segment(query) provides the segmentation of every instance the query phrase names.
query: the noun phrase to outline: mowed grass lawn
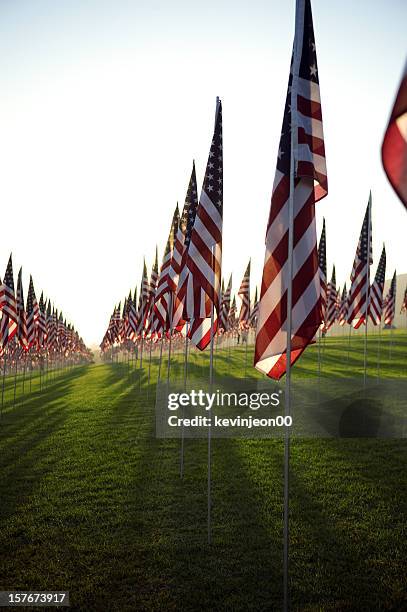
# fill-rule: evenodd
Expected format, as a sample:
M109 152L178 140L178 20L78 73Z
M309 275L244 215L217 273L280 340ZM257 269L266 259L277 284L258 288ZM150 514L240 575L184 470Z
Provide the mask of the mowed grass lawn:
M141 384L133 364L120 363L82 367L56 375L40 393L37 378L32 381L32 393L21 402L21 380L17 388L17 404L13 407L13 377L7 381L4 410L0 425L0 590L70 590L71 609L88 611L167 610L282 610L282 547L283 444L282 440L212 440L213 542L209 547L206 534L207 440L185 440L185 479L179 479L179 440L155 439L154 399L157 364L152 365L150 388L146 383L147 369ZM291 442L291 510L290 569L292 609L305 611L406 610L406 441L377 439L312 439ZM346 337L326 340L322 371L325 377L348 374L350 369L361 376L363 337L353 338L348 362ZM383 333L382 376L407 376L407 334L397 333L389 360L389 333ZM243 376L245 348L238 347L228 358L228 350L219 348L216 358L216 375ZM295 368L295 376L316 375L317 349L313 345ZM192 353L189 376L204 375L209 357ZM377 337L369 337L370 376L375 376ZM182 373L182 355L173 359L174 375Z

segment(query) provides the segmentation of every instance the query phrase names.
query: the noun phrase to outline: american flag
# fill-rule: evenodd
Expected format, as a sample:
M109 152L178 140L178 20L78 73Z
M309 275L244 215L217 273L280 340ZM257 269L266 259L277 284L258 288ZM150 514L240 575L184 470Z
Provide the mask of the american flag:
M383 247L379 263L377 269L374 281L370 287L369 298L369 309L368 313L371 321L374 325L380 325L382 316L383 298L383 292L385 279L386 263L386 253L384 245Z
M225 331L227 331L228 327L228 318L230 307L231 296L232 278L232 273L229 279L228 285L222 296L221 309L220 314L219 327Z
M241 306L239 314L239 327L242 329L246 329L248 325L250 313L250 268L251 264L250 259L248 264L241 283L238 293L241 299Z
M336 288L336 281L335 266L333 266L331 280L328 285L327 298L327 303L326 314L324 324L324 331L328 331L334 323L337 317L337 300L338 296Z
M396 271L395 271L392 279L390 287L385 300L384 315L384 321L385 325L392 325L394 319L395 313L396 289Z
M45 343L47 330L46 327L46 305L43 296L43 291L41 293L39 304L38 332L38 340L39 346L43 347Z
M149 281L148 281L146 264L144 259L143 265L143 269L139 301L137 316L137 337L143 337L146 323L146 319L148 312L148 306L150 291Z
M404 293L403 303L402 301L402 303L400 313L402 313L407 312L407 286Z
M149 291L149 296L148 301L147 312L146 335L151 334L153 330L153 322L154 304L157 286L158 278L158 250L156 247L155 259L153 264L150 278Z
M34 288L32 276L30 275L29 287L27 299L27 336L28 346L30 347L37 343L38 336L39 316L39 309Z
M251 311L249 323L251 327L256 328L257 323L258 309L258 293L257 286L255 290L255 295L252 309Z
M10 254L5 276L0 288L0 309L3 314L0 325L0 329L2 346L5 347L8 343L15 335L17 331L17 310L14 289L14 283L12 261L12 255Z
M342 326L347 322L348 300L348 295L346 287L346 282L343 288L342 295L339 307L338 318L338 322L340 326Z
M320 283L315 218L315 203L325 196L328 191L318 71L310 0L297 0L295 37L293 55L281 135L266 238L266 250L259 307L254 363L256 368L271 377L278 379L286 372L286 353L289 341L291 350L291 365L295 362L314 337L321 321L320 304ZM294 172L293 214L293 252L289 254L290 171ZM287 292L289 284L292 284L291 338L288 337L287 320ZM289 268L289 256L292 256L292 277ZM295 163L291 168L291 152ZM294 146L291 151L291 136Z
M323 218L323 226L319 243L318 250L318 256L320 279L320 289L321 319L322 323L321 326L323 329L326 315L327 299L327 270L326 247L326 235L325 218Z
M229 311L227 329L232 331L235 327L236 323L236 315L237 311L236 304L236 298L234 295L233 299L232 304Z
M155 331L169 331L172 322L173 306L173 293L170 287L169 280L169 274L175 240L177 233L179 221L179 210L177 205L174 212L170 230L164 254L155 295L154 308L154 314L155 322L153 326Z
M134 292L134 296L130 303L129 314L128 338L136 342L137 334L138 321L137 308L137 287Z
M370 196L361 231L351 274L351 286L349 291L348 314L348 323L352 323L352 326L356 329L365 322L370 276L370 266L373 261L372 256L372 238L371 215L371 194Z
M182 246L182 254L179 266L179 274L174 303L174 311L173 324L175 328L180 329L184 326L184 322L190 318L188 313L193 314L194 302L192 278L187 265L188 255L192 231L195 221L198 204L197 186L195 166L194 161L187 191L184 206L179 225L176 241L178 244L177 251Z
M219 315L219 298L221 282L223 197L222 107L221 102L217 99L215 126L207 164L205 176L191 236L188 252L187 264L192 275L194 296L193 312L188 312L189 318L208 318L208 301L210 311L212 304ZM201 292L205 293L209 300L202 299Z
M17 338L20 345L24 350L27 349L28 342L27 341L27 328L26 315L23 292L22 277L22 271L21 267L18 274L17 287Z
M402 79L385 134L382 146L382 160L384 169L391 184L395 191L406 208L407 208L407 62L406 62Z

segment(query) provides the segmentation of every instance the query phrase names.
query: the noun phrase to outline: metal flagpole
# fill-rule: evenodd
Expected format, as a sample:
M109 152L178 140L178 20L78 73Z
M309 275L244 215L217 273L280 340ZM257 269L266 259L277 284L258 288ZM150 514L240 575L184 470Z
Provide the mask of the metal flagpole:
M348 346L348 350L347 359L349 365L350 353L351 335L352 328L352 324L350 321L349 326L349 333Z
M143 349L144 343L143 328L141 331L141 342L140 355L139 374L140 372L139 379L139 388L141 388L142 369L143 357Z
M160 347L159 367L158 369L157 384L160 380L161 375L162 359L163 346L164 336L164 331L162 331Z
M296 8L295 41L293 48L293 53L291 95L290 165L290 183L288 217L288 271L286 337L287 341L286 356L285 407L284 413L286 420L291 414L291 347L292 325L292 286L293 264L293 252L294 238L293 234L294 216L295 165L295 158L294 149L297 143L295 121L297 109L297 94L300 53L300 46L303 40L304 8L300 16L301 3L297 1ZM284 543L283 554L283 606L284 612L288 612L289 608L289 490L290 458L290 431L286 426L284 438L284 493L283 516L283 539Z
M4 351L3 371L2 390L1 402L0 417L2 417L4 402L5 381L6 370L7 358L7 348L5 348Z
M210 408L208 415L210 424L208 428L208 455L207 478L207 526L208 544L211 544L211 419L212 417ZM209 380L210 392L212 392L213 380L213 360L214 338L214 304L212 301L211 314L210 346L210 361ZM214 256L213 245L212 247L212 261Z
M15 352L15 363L14 380L14 384L13 403L13 408L15 408L16 398L17 377L17 349Z
M188 368L188 335L189 321L186 321L185 349L184 368L184 392L186 389L187 378ZM180 462L180 478L183 478L184 468L184 438L185 440L184 431L184 425L182 420L181 437ZM184 417L185 408L183 404L182 411L182 417Z
M367 240L367 259L366 266L367 264L365 295L366 295L365 312L365 325L364 348L364 386L366 386L367 370L367 343L368 321L369 293L370 294L369 288L370 286L370 241L371 237L370 233L371 223L371 208L372 202L371 193L370 191L369 198L368 206L369 212L368 217Z
M172 338L172 319L173 315L172 311L173 309L173 305L172 292L170 292L169 318L169 348L168 352L167 373L167 387L169 384L170 373L171 361Z
M379 325L379 333L378 344L377 363L377 379L381 378L380 377L380 364L381 344L381 320L380 318Z

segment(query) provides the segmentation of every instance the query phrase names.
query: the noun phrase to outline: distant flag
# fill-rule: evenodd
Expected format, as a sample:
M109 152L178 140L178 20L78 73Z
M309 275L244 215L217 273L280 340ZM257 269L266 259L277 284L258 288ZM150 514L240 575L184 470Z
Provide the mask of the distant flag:
M144 336L144 331L146 322L146 318L148 313L148 304L150 293L150 288L148 279L147 274L147 269L146 264L144 259L143 266L143 270L141 284L137 317L137 336L140 337Z
M170 328L173 309L172 307L173 295L169 280L169 275L175 239L177 233L179 221L179 210L177 205L174 212L170 230L166 245L155 294L154 307L154 317L156 320L154 327L155 331L168 331Z
M349 293L348 312L348 322L356 329L365 322L365 316L368 296L367 295L369 289L370 271L370 266L373 261L372 256L372 238L371 215L371 195L370 195L357 248L351 276L351 285Z
M384 245L383 247L379 263L377 269L374 281L370 287L369 298L369 317L371 322L375 325L380 325L382 316L383 300L383 291L385 279L386 265L386 253Z
M402 313L407 312L407 286L404 293L403 303L402 301L402 303L400 313Z
M339 308L338 318L338 322L340 326L342 326L347 322L348 300L348 295L346 287L346 282L343 288L342 295Z
M331 328L335 321L337 317L337 298L336 281L335 266L333 266L332 276L328 286L327 297L327 303L326 314L325 319L324 330L327 331Z
M285 373L287 344L291 340L291 364L295 362L314 337L321 321L320 304L320 281L315 220L315 203L325 196L328 190L318 72L310 0L297 0L297 8L294 47L276 169L266 237L266 250L260 298L254 361L255 367L272 378L278 379ZM293 252L289 253L290 170L294 171L293 216ZM287 287L292 283L291 339L287 338ZM294 129L293 138L295 146L293 152L294 168L291 168L291 125ZM293 257L292 278L289 277L289 257Z
M14 283L12 261L12 255L10 255L4 279L0 289L0 309L2 310L3 314L0 325L2 347L3 345L4 348L17 332L17 310L14 289Z
M241 299L241 306L239 316L239 328L247 328L249 322L250 310L250 266L251 264L250 259L248 264L241 283L238 293Z
M193 313L189 313L191 318L207 318L210 314L211 305L219 314L219 298L221 283L222 238L223 208L223 176L222 111L221 101L217 99L215 126L207 164L206 171L190 241L187 263L193 279L194 297ZM210 301L201 298L201 288Z
M16 299L17 307L17 338L20 345L23 349L27 349L27 328L26 315L23 292L22 277L22 270L21 267L18 274Z
M146 331L146 335L149 335L152 331L153 321L154 303L157 286L158 278L158 251L156 247L155 259L152 268L150 279L149 290L148 307L147 320Z
M219 327L225 331L227 331L228 327L228 319L230 307L231 297L232 277L231 273L227 287L222 296L222 299L220 313Z
M385 302L384 317L384 321L385 325L392 326L395 314L396 289L396 272L395 270L391 283Z
M128 318L128 326L127 337L135 342L137 335L138 320L137 315L137 287L134 292L134 296L130 302ZM131 298L131 290L129 294Z
M41 294L39 304L38 332L38 338L39 346L43 347L45 342L46 334L46 307L43 296L43 291Z
M327 298L327 274L326 243L326 236L325 217L323 220L323 226L319 243L318 250L318 257L320 280L320 291L321 317L322 327L324 326L325 316L326 316Z
M234 295L233 299L232 304L229 311L228 320L228 330L233 330L235 326L236 322L236 315L237 311L236 304L236 299Z
M257 286L255 290L255 295L252 309L250 315L249 324L254 328L255 328L257 324L258 308L258 293Z
M388 178L393 188L406 208L407 208L407 62L406 62L402 79L385 134L382 146L382 163Z

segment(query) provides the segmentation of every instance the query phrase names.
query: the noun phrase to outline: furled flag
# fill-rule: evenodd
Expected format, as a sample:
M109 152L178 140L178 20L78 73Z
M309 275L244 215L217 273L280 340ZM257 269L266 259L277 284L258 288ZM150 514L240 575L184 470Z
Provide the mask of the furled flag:
M346 286L346 282L343 288L342 295L339 307L338 318L338 322L340 326L343 326L347 321L348 300L348 296Z
M403 303L402 301L402 303L400 313L402 313L407 312L407 286L404 293Z
M369 298L369 317L371 322L375 325L380 325L382 316L383 298L383 291L385 278L386 264L386 252L383 244L383 247L379 263L377 269L374 281L370 287Z
M323 328L326 315L327 299L327 274L326 243L326 235L325 218L323 218L323 226L319 243L318 248L318 260L319 264L320 284L320 293L321 323L321 328Z
M407 62L406 62L402 79L385 134L382 146L382 160L384 169L393 188L406 208L407 208Z
M218 97L217 102L214 132L209 154L206 171L189 246L187 264L192 275L195 297L193 307L193 313L190 313L190 318L201 318L207 316L206 308L202 313L202 305L206 302L200 298L201 288L208 297L211 304L219 314L219 297L221 281L223 198L222 110L221 102Z
M173 292L169 283L169 275L175 239L177 233L179 221L179 210L177 205L174 212L169 234L167 241L156 289L154 304L154 320L153 329L158 332L162 331L168 331L171 325L173 310Z
M227 331L228 327L228 318L230 307L231 296L232 278L232 273L229 279L228 285L226 289L223 294L222 298L219 323L219 328L224 330L222 331Z
M351 274L351 285L349 293L348 310L348 322L356 329L365 322L366 311L368 303L368 296L370 281L370 266L373 262L372 255L372 235L371 212L371 194L370 194L358 244Z
M315 218L315 203L325 196L328 190L318 72L310 0L297 0L294 47L272 196L266 238L266 250L260 298L254 361L255 367L272 378L278 379L286 372L287 346L290 341L291 365L295 362L314 337L321 321L320 302L320 283ZM288 329L287 302L289 285L292 287L291 330ZM290 198L291 171L293 179L293 191ZM291 206L293 224L290 232L290 210ZM292 238L292 251L289 253L290 233Z
M2 347L4 348L17 332L17 310L14 289L14 283L12 261L12 255L10 255L4 278L0 288L0 309L3 314L0 325L1 341Z
M27 338L27 326L26 315L23 292L22 277L22 269L21 267L18 274L17 287L16 301L17 307L17 338L20 345L25 351L28 345Z
M38 336L39 322L39 309L34 288L32 276L30 275L29 287L27 299L27 339L29 348L37 343Z
M137 316L137 337L144 337L144 332L148 310L148 302L150 293L149 280L148 282L147 269L146 264L144 259L143 264L143 268L139 300Z
M396 272L395 270L391 283L385 302L384 317L384 321L385 325L392 326L395 314L396 289Z
M38 342L40 347L43 347L45 343L47 329L46 331L46 304L44 303L43 292L41 293L39 304L38 332Z
M337 297L336 282L335 265L333 268L331 280L328 285L327 296L327 304L325 320L324 325L324 331L328 331L334 323L337 317Z
M249 320L250 312L250 266L251 264L250 259L248 264L239 289L238 294L241 299L241 306L239 316L239 329L247 329Z
M258 295L257 286L255 290L255 295L252 309L251 311L249 323L251 327L256 328L257 323L258 307Z

